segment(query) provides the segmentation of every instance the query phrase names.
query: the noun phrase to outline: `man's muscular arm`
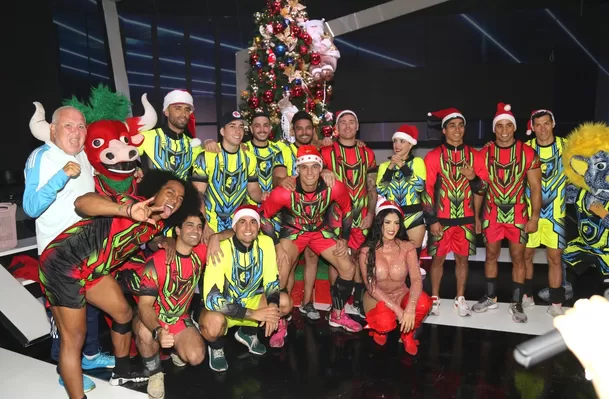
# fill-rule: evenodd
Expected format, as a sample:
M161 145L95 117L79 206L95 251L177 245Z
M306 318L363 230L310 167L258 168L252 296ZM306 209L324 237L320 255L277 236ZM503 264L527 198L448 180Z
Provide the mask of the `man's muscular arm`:
M529 186L530 190L531 212L531 216L529 221L526 227L527 233L532 233L537 231L537 224L539 220L541 208L542 201L541 188L541 168L536 168L534 169L530 169L527 173L527 179Z
M376 168L367 172L366 181L368 200L368 212L366 218L363 222L361 228L366 229L370 228L375 215L376 208L376 204L378 199L378 195L376 183L377 177L377 170Z

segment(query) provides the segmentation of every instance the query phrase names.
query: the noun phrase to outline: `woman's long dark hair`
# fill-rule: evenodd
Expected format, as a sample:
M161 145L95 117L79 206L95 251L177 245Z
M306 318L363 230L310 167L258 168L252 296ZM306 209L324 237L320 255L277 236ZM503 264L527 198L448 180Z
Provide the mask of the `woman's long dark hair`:
M395 237L397 239L407 241L408 238L406 230L403 224L404 218L397 210L391 209L385 209L378 213L375 217L372 225L368 232L366 239L361 248L368 248L368 252L366 262L367 280L370 286L373 286L376 282L376 250L383 246L383 226L386 216L392 213L397 215L399 219L399 229Z

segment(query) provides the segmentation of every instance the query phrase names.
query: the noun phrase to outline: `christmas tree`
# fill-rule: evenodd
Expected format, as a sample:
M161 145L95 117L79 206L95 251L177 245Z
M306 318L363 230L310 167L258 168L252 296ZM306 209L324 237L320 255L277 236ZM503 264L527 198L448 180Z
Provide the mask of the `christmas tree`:
M263 112L270 116L272 127L271 139L275 140L282 139L293 142L289 128L291 117L296 111L304 110L311 115L316 129L318 138L331 137L333 133L333 116L329 108L329 103L332 93L330 82L336 68L336 61L340 56L330 37L323 32L323 21L308 19L306 7L297 0L268 0L266 10L254 14L254 22L258 28L249 48L249 60L250 68L247 73L249 84L248 89L241 92L242 102L240 106L243 115L251 123L252 116L256 113Z

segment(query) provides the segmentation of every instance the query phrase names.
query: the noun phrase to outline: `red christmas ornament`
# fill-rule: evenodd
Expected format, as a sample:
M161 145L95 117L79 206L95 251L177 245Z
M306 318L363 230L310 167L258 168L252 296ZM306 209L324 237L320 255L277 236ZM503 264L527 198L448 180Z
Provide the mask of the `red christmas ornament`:
M283 24L280 22L275 22L273 25L273 31L275 35L279 34L283 32L284 28Z
M259 105L259 99L256 97L250 97L248 101L248 105L253 109L257 108Z
M310 61L311 65L319 65L321 61L321 57L319 53L313 52L310 57Z
M310 35L308 33L304 32L301 37L304 42L307 46L311 45L312 41L312 39Z
M305 45L300 45L299 48L299 53L300 55L304 55L308 53L308 47Z
M272 91L270 90L266 90L263 95L263 101L268 104L272 102L273 102L274 96Z
M255 65L254 64L259 61L259 57L257 53L255 53L250 56L250 61L251 65Z
M314 100L313 99L309 99L307 102L307 105L308 111L312 111L315 110L316 106L316 104Z
M323 100L324 94L323 90L317 90L315 94L315 98L321 100Z
M277 14L280 13L281 9L281 1L274 1L270 6L270 10L273 14Z
M297 87L293 87L290 91L291 91L291 96L294 97L299 97L303 95L304 93L304 91L301 86L295 86Z
M282 62L280 63L279 64L279 68L282 70L286 69L285 68L285 64Z
M295 25L294 24L291 28L291 34L295 37L300 37L300 35L302 32L301 28L299 26Z
M332 137L333 132L333 128L331 126L327 125L322 127L322 133L324 137Z
M268 64L272 66L275 64L276 60L276 56L273 52L273 51L269 49L267 52L268 54Z

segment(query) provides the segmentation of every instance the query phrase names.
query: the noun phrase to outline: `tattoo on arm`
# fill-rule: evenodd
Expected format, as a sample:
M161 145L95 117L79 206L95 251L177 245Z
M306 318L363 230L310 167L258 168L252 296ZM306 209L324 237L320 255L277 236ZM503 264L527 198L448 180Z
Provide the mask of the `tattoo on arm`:
M376 188L376 185L377 173L368 173L367 175L366 182L368 191L377 189Z

